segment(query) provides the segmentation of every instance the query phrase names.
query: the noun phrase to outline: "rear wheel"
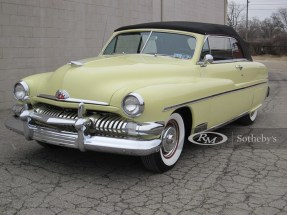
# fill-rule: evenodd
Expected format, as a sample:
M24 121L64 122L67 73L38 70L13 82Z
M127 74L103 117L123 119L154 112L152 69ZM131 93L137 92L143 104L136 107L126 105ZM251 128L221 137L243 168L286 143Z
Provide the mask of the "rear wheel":
M181 154L184 143L185 137L185 129L184 122L180 114L174 112L170 117L166 125L162 135L162 146L159 152L146 156L141 158L144 166L148 169L155 172L164 172L170 170L175 165L179 158Z
M251 125L256 120L258 111L256 110L254 111L253 111L244 116L237 121L239 124L244 125Z

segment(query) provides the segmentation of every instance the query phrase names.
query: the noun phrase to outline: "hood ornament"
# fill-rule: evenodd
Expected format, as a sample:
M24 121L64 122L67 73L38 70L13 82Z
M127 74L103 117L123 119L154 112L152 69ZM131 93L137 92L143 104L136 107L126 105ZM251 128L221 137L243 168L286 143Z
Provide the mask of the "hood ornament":
M69 98L70 97L67 91L63 90L61 90L59 89L56 93L55 95L56 99L61 100L65 100Z

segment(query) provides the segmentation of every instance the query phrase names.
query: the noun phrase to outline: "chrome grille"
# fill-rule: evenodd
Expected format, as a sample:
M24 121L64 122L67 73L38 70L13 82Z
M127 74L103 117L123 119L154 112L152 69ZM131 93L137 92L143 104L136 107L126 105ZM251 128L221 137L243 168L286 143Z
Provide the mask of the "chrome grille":
M93 128L95 133L101 135L110 135L117 136L126 134L126 128L128 121L119 116L115 115L106 115L102 116L98 116L97 118L93 119Z
M102 112L96 112L88 111L85 117L89 117L92 122L92 126L86 129L87 134L102 136L108 136L117 137L124 136L127 132L127 125L129 121L121 116L110 113ZM72 119L77 120L78 118L77 114L78 114L76 109L66 109L55 106L43 104L38 104L33 108L36 113L45 115L50 117L54 117ZM55 129L72 132L76 132L75 126L70 126L52 125L35 121L34 124L43 127L43 126L48 128Z
M65 118L72 119L76 119L78 118L77 114L77 110L75 109L65 109L54 106L48 105L37 105L36 107L35 105L34 111L37 113L53 117Z

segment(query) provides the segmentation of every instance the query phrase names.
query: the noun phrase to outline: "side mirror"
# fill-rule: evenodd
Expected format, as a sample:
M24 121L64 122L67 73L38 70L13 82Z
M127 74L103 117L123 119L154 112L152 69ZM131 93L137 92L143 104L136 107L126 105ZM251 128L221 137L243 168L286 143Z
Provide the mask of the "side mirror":
M213 61L213 56L209 54L206 54L203 60L203 62L202 67L206 67L208 65L206 64L211 64Z

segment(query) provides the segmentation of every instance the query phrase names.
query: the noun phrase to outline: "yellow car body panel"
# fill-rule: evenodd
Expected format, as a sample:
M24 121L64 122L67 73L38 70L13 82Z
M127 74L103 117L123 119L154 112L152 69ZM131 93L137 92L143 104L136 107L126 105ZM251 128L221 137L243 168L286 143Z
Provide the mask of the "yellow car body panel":
M113 112L137 122L164 121L179 107L188 107L192 114L192 129L202 123L208 123L209 128L228 121L245 112L251 111L262 103L266 95L268 78L267 69L263 64L246 61L240 62L247 70L237 72L234 68L238 62L208 64L205 68L198 64L202 48L206 37L203 35L181 31L156 29L145 29L145 31L155 30L161 32L165 32L190 35L196 38L196 46L193 58L189 60L170 58L172 57L141 54L131 54L103 55L103 51L98 57L79 61L84 64L81 66L65 65L54 72L35 75L23 79L30 87L30 98L32 105L41 102L66 108L77 108L77 104L50 100L38 97L39 94L54 95L58 89L65 89L71 97L79 99L99 101L108 103L108 106L94 105L88 104L86 109ZM128 94L133 92L140 94L144 98L145 104L143 115L135 118L128 117L121 108L123 98ZM120 31L113 34L108 43L117 35L124 32ZM135 32L143 30L127 30L126 32ZM250 85L260 85L248 88Z

